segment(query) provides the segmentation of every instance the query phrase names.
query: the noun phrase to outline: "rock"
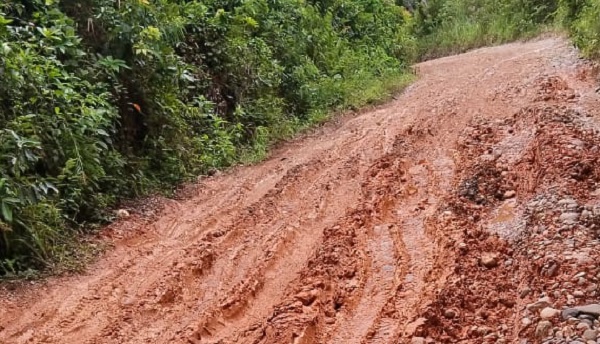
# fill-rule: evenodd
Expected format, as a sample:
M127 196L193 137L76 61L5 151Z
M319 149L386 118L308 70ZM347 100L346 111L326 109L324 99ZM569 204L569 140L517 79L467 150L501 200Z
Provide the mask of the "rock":
M576 206L577 202L573 199L567 198L563 199L562 199L557 202L560 205L570 205L575 204Z
M563 320L566 320L572 317L577 317L580 313L581 312L574 308L567 308L563 310L562 309L561 316Z
M556 275L558 271L558 264L553 264L548 268L547 272L547 276L551 277L556 276Z
M575 307L573 308L581 313L591 315L595 317L596 318L600 317L600 304L592 304L588 305Z
M481 255L481 256L480 260L481 264L487 268L493 268L498 266L498 260L497 255L493 253L486 252Z
M413 337L411 341L411 344L426 344L425 339L426 338L420 337Z
M583 323L587 324L589 328L593 328L594 327L593 325L593 321L588 319L583 319L582 318L581 323Z
M590 322L592 325L596 318L594 316L587 314L580 314L578 317L580 320Z
M526 317L521 320L521 324L522 324L524 328L529 326L532 322L532 320L530 318Z
M446 309L444 312L444 317L445 317L449 319L455 318L457 314L456 315L456 311L452 309Z
M479 328L478 326L474 332L478 334L480 336L485 336L491 333L492 331L492 329L486 326L480 326Z
M563 328L563 336L566 338L571 338L575 336L575 331L572 327L568 326L567 326Z
M562 213L559 218L561 222L565 223L566 224L572 224L576 223L579 218L580 214L575 212L568 212L566 213Z
M590 329L589 323L588 325L586 322L581 322L576 325L576 329L581 331L582 330L586 330Z
M551 301L549 297L543 297L536 302L534 303L529 304L525 307L530 311L533 312L537 312L547 307L551 307Z
M512 198L516 196L516 191L512 190L508 190L510 191L506 191L503 196L505 198L503 199L508 199Z
M545 307L540 313L540 317L545 320L553 318L557 316L561 313L559 310L549 307Z
M582 298L586 295L585 294L584 292L580 290L577 290L573 292L573 296L577 298Z
M318 292L317 290L312 290L308 292L307 291L301 292L294 297L298 300L301 301L304 306L308 306L312 304L315 300L317 296Z
M536 339L537 338L543 339L552 335L552 324L551 322L546 320L541 320L536 327L535 332Z
M127 210L123 209L118 209L116 212L117 219L118 218L127 218L131 215L130 214Z
M525 288L521 291L519 295L521 299L525 298L531 291L531 289L527 287Z
M583 338L587 340L594 340L594 342L597 338L597 330L587 329L589 330L585 330L583 334Z

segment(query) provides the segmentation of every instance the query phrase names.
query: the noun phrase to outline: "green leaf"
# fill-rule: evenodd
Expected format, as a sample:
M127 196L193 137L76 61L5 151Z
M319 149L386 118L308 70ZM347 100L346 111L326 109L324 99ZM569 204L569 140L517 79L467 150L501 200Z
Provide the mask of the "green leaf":
M103 129L98 129L96 130L97 134L104 136L107 136L108 138L109 134Z
M8 204L4 202L2 202L1 205L1 209L4 220L9 223L12 223L13 217L12 207L11 209Z

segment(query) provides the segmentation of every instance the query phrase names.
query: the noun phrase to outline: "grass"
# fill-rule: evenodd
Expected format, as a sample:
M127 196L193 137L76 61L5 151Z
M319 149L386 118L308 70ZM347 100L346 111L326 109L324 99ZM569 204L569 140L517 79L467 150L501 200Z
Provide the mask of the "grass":
M396 74L385 76L379 79L373 78L365 80L361 83L357 80L354 87L349 90L348 100L342 104L334 111L314 111L310 113L305 120L300 120L294 116L292 120L285 121L270 129L262 128L258 131L258 135L255 137L252 145L242 150L239 161L243 165L247 165L259 163L268 157L270 150L274 145L291 139L306 131L319 126L331 120L340 114L385 103L391 99L394 95L402 91L416 79L416 75L403 71Z

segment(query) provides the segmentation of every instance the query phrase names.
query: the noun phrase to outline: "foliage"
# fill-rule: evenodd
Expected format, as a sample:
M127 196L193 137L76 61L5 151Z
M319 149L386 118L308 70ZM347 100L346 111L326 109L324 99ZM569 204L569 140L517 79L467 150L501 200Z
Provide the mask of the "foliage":
M600 58L600 2L592 0L561 0L558 13L558 18L570 31L573 37L575 43L582 51L586 56L594 58Z
M421 59L454 53L481 46L505 42L521 38L531 37L548 26L565 29L571 34L574 42L587 57L600 58L600 3L596 0L502 0L498 1L486 0L428 0L415 5L414 33L417 37Z
M252 162L263 157L271 141L288 137L297 131L325 119L327 113L376 101L405 79L407 67L417 55L416 40L412 34L413 18L407 10L388 0L246 0L6 0L0 6L0 141L0 275L46 267L69 252L73 236L86 223L106 220L106 209L122 198L162 189L195 175L243 161Z
M460 52L477 47L505 42L534 35L546 25L552 23L557 7L556 0L429 0L418 5L415 17L415 33L419 38L420 54L422 58L428 58Z

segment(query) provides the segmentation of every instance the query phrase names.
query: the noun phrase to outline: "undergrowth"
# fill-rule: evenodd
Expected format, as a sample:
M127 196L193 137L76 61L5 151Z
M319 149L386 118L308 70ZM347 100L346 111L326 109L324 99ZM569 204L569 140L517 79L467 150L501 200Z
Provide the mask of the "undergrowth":
M0 155L0 275L10 276L34 269L51 268L83 248L72 247L82 231L111 219L107 210L121 199L167 189L192 177L241 162L249 163L261 160L273 142L293 136L298 131L326 120L332 113L362 106L384 98L392 86L404 84L409 66L416 56L416 41L412 34L413 16L405 9L388 0L339 0L320 2L297 0L254 0L246 1L212 0L8 0L0 4Z

